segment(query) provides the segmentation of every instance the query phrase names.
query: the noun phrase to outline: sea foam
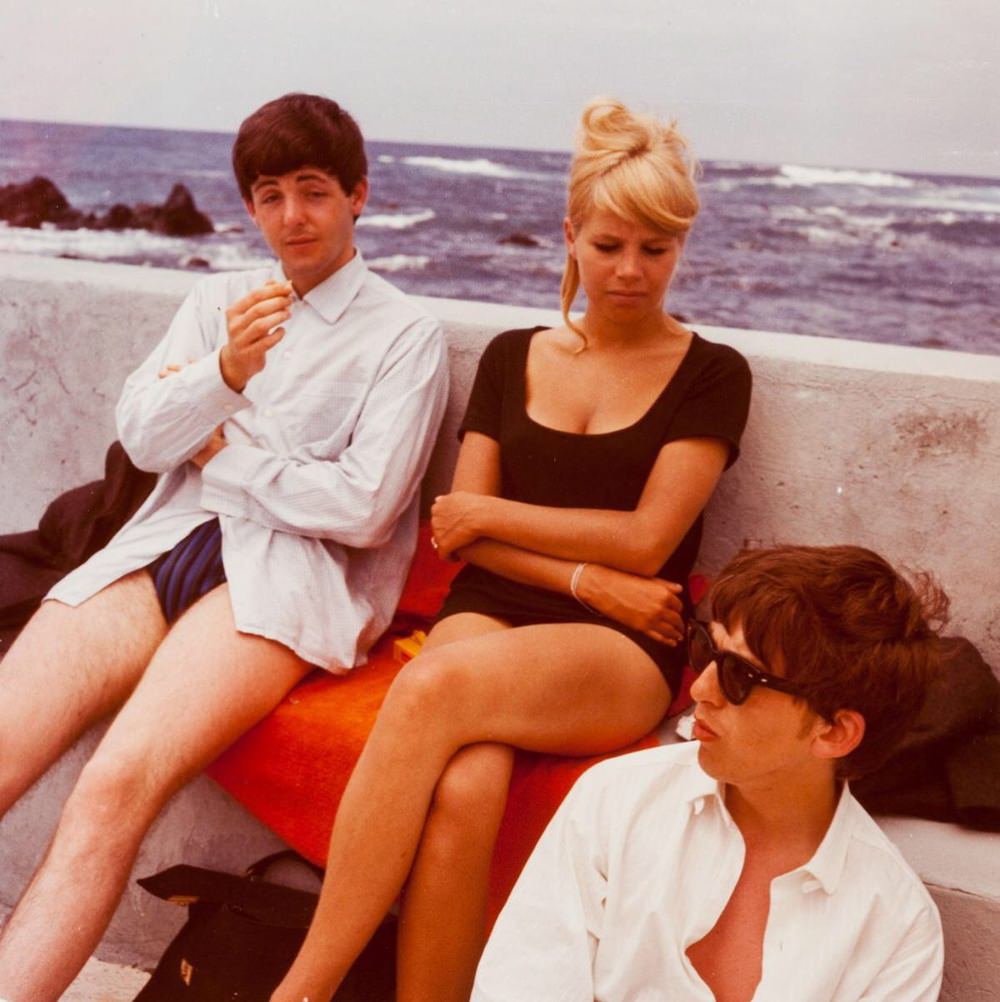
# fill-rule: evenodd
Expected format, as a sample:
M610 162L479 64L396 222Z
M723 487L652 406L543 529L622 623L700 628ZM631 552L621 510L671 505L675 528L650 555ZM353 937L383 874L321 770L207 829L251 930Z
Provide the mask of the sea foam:
M359 218L356 225L362 227L399 230L408 229L421 223L434 219L436 214L433 210L428 209L408 214L385 214L363 215Z
M458 159L434 156L410 156L402 158L402 162L410 166L437 170L449 173L482 176L505 179L524 178L536 178L546 176L509 167L486 158Z
M376 258L367 262L370 268L377 271L394 272L409 270L422 270L429 262L431 257L424 255L411 255L398 254Z
M879 171L822 168L793 165L780 165L780 175L770 182L782 186L800 185L807 186L839 184L837 185L859 185L867 187L885 187L912 188L915 183L912 179L896 174Z

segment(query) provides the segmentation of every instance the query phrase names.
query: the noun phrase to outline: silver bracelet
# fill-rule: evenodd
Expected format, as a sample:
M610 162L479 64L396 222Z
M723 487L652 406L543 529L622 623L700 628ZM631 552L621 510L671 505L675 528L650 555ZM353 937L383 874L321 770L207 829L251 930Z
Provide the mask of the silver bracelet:
M582 606L590 612L596 615L600 615L597 611L581 598L577 591L580 579L585 569L589 564L586 562L581 562L575 568L572 574L570 584L570 591L573 598Z

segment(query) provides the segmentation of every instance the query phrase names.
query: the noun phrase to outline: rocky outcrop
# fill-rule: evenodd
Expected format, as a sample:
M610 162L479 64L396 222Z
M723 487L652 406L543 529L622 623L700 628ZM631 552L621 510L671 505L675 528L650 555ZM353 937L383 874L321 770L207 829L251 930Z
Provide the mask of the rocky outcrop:
M12 226L38 228L44 223L51 223L62 229L90 229L109 230L142 229L169 236L193 236L211 233L214 227L210 218L198 209L190 192L182 183L175 184L162 206L140 203L133 207L120 203L113 204L103 215L83 212L73 207L55 184L46 177L38 176L25 183L0 186L0 218Z
M537 238L529 234L518 231L499 238L497 244L505 244L523 247L537 247L541 246L541 241Z
M13 184L0 187L0 219L6 220L10 225L31 228L38 228L42 222L50 221L54 222L75 211L71 207L65 197L55 184L45 177L38 176L21 185Z

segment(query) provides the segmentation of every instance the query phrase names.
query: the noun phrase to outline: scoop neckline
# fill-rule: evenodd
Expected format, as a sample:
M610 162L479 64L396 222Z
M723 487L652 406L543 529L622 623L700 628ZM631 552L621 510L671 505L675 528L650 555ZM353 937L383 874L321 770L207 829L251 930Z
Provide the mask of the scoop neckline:
M577 439L595 439L606 438L628 432L636 428L648 419L674 384L681 372L687 365L692 355L695 342L702 340L696 331L691 331L692 337L680 362L670 378L646 410L635 422L623 427L604 432L591 433L585 432L574 432L556 428L540 423L529 414L527 408L527 362L531 341L537 333L554 328L541 325L529 330L529 335L525 342L524 354L521 361L522 371L520 409L523 416L532 426L546 433Z

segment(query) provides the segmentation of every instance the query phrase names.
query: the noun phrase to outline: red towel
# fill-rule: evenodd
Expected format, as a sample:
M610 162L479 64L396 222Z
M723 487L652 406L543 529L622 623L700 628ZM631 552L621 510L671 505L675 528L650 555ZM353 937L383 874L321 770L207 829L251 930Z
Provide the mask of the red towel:
M430 547L428 526L422 526L418 547L393 627L372 650L368 664L341 677L315 671L290 693L273 712L226 751L207 772L254 815L300 853L318 864L324 864L335 811L354 765L371 730L390 683L401 667L392 657L394 637L425 627L439 606L459 565L441 562ZM495 851L491 877L490 922L495 918L532 848L561 801L582 771L610 755L574 758L518 752L507 807ZM615 755L655 745L655 736L651 734L611 754ZM678 712L688 703L687 680L669 712Z

